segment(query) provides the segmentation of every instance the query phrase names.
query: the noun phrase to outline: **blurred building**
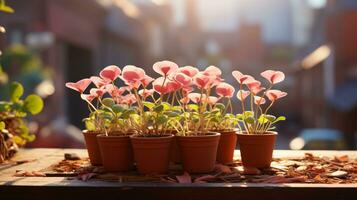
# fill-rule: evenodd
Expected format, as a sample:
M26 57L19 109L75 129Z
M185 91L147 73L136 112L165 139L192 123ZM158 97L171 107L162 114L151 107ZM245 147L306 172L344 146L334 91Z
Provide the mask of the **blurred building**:
M311 35L311 42L305 49L301 50L302 54L298 58L294 65L296 71L293 73L296 78L294 81L295 85L292 94L295 105L301 105L295 113L300 113L300 118L304 127L308 127L315 128L319 127L334 128L341 130L345 135L350 148L354 148L355 141L354 137L357 131L357 126L354 122L357 117L357 11L357 2L352 0L329 0L325 8L320 9L315 12L315 20Z
M0 45L3 50L5 46L13 44L24 44L41 56L43 60L53 71L53 81L55 88L54 94L45 99L46 107L40 117L42 124L54 127L52 136L57 132L62 133L72 129L66 129L67 123L72 124L79 128L83 128L82 120L87 114L87 106L79 97L78 93L71 91L63 86L66 82L79 80L95 74L106 65L114 64L122 67L128 64L132 64L144 67L150 67L154 60L165 58L168 53L166 51L169 39L169 26L171 18L170 5L159 5L149 2L135 4L127 0L63 0L59 1L53 0L17 0L6 2L15 10L15 14L0 14L0 24L6 27L7 33L1 41ZM58 137L53 136L55 143L40 144L44 146L72 146L67 138L62 136Z

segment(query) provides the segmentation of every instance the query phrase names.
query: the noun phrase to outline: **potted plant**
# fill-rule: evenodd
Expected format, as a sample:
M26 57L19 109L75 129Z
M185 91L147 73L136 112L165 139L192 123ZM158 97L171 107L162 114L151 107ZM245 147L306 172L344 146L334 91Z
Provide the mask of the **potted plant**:
M270 82L267 88L262 87L260 82L256 80L250 75L245 75L238 71L233 71L232 74L238 82L240 86L240 89L237 94L237 98L240 100L242 108L242 113L236 115L240 122L239 127L241 131L237 134L243 166L247 167L266 168L270 166L274 146L278 132L274 132L275 128L274 124L285 119L283 116L278 117L268 114L270 109L277 100L287 95L287 93L272 88L276 84L283 81L285 77L284 73L280 71L267 70L261 73L261 75ZM266 97L270 101L269 105L264 108L263 104L266 104ZM245 105L245 100L248 99L248 106ZM249 89L248 90L244 90L243 86Z
M173 125L177 131L177 140L179 147L184 170L193 173L205 173L210 172L214 169L219 141L220 133L209 131L213 126L214 119L218 113L222 112L221 109L220 104L216 104L218 97L210 96L213 89L222 82L220 70L214 66L210 66L203 71L199 72L195 70L191 69L191 73L183 71L179 69L177 74L175 76L175 80L182 84L183 86L180 91L181 95L180 103L183 113L178 117ZM194 92L195 88L198 92Z
M93 165L102 164L106 171L126 171L133 168L133 155L129 136L134 133L132 127L130 126L134 109L131 105L135 102L129 100L124 94L128 89L123 87L119 88L115 85L115 81L119 78L121 71L119 67L112 65L105 68L100 72L100 76L93 76L76 83L67 83L66 86L76 90L81 93L81 98L87 102L90 113L89 117L84 119L86 130L82 132L84 134L90 160ZM88 87L89 83L93 83L94 87L90 89L89 94L83 94L84 90ZM80 87L81 83L85 83Z
M38 95L32 94L28 95L25 99L21 99L22 95L23 97L24 90L21 84L17 82L10 83L9 93L10 99L9 101L0 101L0 163L9 158L15 153L17 152L19 146L24 146L27 142L31 142L35 139L35 135L31 133L25 122L24 118L29 115L35 115L41 112L44 104L42 99Z

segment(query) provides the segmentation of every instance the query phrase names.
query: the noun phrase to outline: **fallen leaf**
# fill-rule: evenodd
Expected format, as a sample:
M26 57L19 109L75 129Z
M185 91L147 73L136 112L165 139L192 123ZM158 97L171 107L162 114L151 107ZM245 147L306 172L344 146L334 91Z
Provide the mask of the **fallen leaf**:
M227 173L232 173L232 170L230 169L231 168L225 165L220 164L216 164L215 166L215 170L216 172Z
M192 183L192 180L190 175L186 172L184 172L183 175L177 176L176 177L179 183Z
M64 156L65 160L80 160L80 157L75 153L65 153Z
M87 181L96 175L96 173L82 173L84 174L79 174L78 176L78 180L79 179L83 181Z
M216 177L212 175L206 175L199 177L194 180L195 183L203 183L208 181L209 180L215 179Z
M344 155L342 156L335 156L334 159L335 161L340 162L348 162L349 160L349 159L348 155Z
M335 172L328 174L327 175L327 176L332 177L343 178L347 176L349 174L347 172L343 171L335 171Z
M241 174L248 175L257 175L261 174L261 171L257 168L252 167L248 167L238 166L240 167L235 167L235 169L237 169Z

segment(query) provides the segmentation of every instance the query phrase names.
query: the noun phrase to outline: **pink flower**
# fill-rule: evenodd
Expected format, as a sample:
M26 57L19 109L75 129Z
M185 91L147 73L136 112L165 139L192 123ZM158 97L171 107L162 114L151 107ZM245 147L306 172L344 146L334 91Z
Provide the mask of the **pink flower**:
M288 94L285 92L283 92L279 90L268 90L266 93L266 95L270 101L274 101L278 99L286 96Z
M81 99L86 100L84 101L92 102L96 97L90 94L81 94L80 97L81 95Z
M174 79L183 86L187 86L191 85L192 81L192 78L189 76L183 73L177 73L176 75L175 73Z
M215 76L217 77L222 75L222 73L220 69L214 66L210 66L206 68L203 72L205 75L210 76Z
M221 83L216 86L216 92L219 96L224 97L226 97L231 98L233 95L235 91L234 87L227 83Z
M120 97L126 90L126 88L120 87L122 88L118 88L117 86L110 84L109 84L105 86L105 90L112 96L110 97Z
M207 98L207 102L209 105L213 105L217 103L219 100L219 98L214 96L210 96L208 97Z
M134 94L126 94L128 95L123 96L121 103L130 105L136 102L136 98Z
M261 105L266 103L266 102L265 98L257 96L254 96L254 103L258 105Z
M152 96L154 93L154 89L142 89L138 91L139 95L140 95L145 98L149 97L147 96Z
M182 98L181 97L180 102L184 104L188 104L190 100L187 96Z
M267 70L261 73L262 78L263 77L269 81L270 83L275 84L281 82L285 79L285 76L283 72L279 71L269 70Z
M79 81L75 83L71 82L66 83L65 85L66 87L74 90L80 93L83 93L89 85L91 82L91 80L87 78L80 80Z
M249 87L250 92L254 94L255 95L259 93L261 91L265 89L264 87L261 87L261 82L257 81L254 81L247 84L248 89Z
M180 73L182 73L192 78L193 77L199 72L199 70L191 66L183 66L185 67L178 68L177 72L178 71Z
M245 75L241 73L242 72L235 70L237 71L233 71L232 74L235 79L241 84L247 84L252 82L256 80L251 76L249 75Z
M97 76L91 76L90 79L94 84L97 88L101 88L103 86L108 84L109 82L110 81L105 81L105 80Z
M237 93L237 98L241 101L243 101L249 96L250 92L248 91L243 90L239 90Z
M198 103L205 100L207 98L205 94L202 94L202 95L198 93L191 93L187 96L192 102L197 103Z
M90 95L97 97L99 97L99 98L103 96L105 94L105 90L103 89L92 88L90 91Z
M155 79L152 84L153 85L153 89L157 92L161 94L165 94L170 92L170 87L169 89L167 82L168 84L168 80L163 77L158 77L160 78Z
M141 78L141 82L144 87L146 87L155 79L147 75L146 74L142 80Z
M100 73L100 77L107 81L111 81L111 82L117 79L119 76L121 72L120 68L119 67L114 65L112 65L105 67Z
M173 92L179 90L181 88L181 84L175 81L172 81L168 80L167 82L167 86L169 90L169 92Z
M193 79L193 83L200 89L206 89L210 87L215 80L217 78L214 76L210 76L203 74L205 73L199 72L198 75L197 73Z
M142 80L146 78L146 75L144 70L135 66L131 65L128 65L123 68L123 69L121 78L127 83L125 84L131 85L136 88L140 85Z
M162 61L154 63L153 68L153 70L159 74L163 75L161 76L166 76L174 72L178 69L178 65L176 63L169 61Z

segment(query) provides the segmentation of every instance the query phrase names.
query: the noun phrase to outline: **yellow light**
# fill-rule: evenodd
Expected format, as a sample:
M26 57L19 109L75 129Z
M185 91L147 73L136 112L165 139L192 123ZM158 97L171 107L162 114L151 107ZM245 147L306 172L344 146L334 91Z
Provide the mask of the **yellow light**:
M305 69L309 69L315 66L324 60L331 54L331 50L329 46L327 45L323 45L318 48L306 57L303 59L302 63L302 67Z
M303 138L299 137L294 138L292 141L291 140L289 147L290 145L290 149L295 150L300 150L305 146L305 142Z

